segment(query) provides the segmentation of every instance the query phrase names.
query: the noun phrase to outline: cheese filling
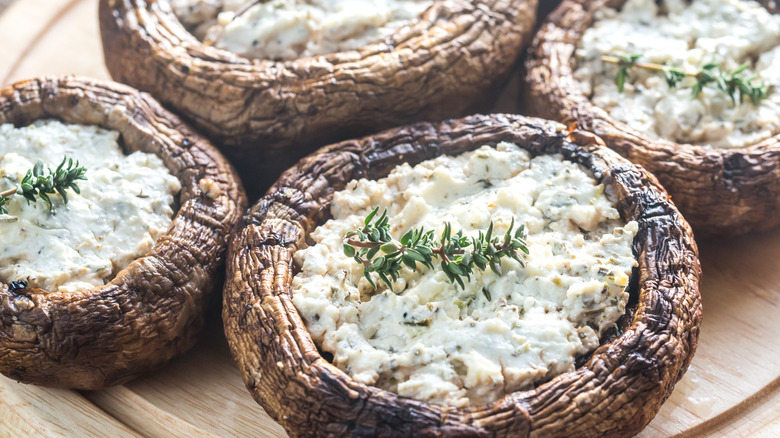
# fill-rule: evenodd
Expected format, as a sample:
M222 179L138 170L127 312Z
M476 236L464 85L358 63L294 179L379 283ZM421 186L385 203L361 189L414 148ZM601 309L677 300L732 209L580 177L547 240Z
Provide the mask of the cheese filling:
M17 128L10 124L0 125L0 192L15 187L38 160L54 170L65 155L79 161L86 169L87 181L77 181L81 194L68 190L69 201L66 205L60 195L50 195L54 207L50 210L43 200L28 204L23 197L14 194L6 206L9 214L0 223L3 244L0 248L0 281L6 283L22 280L32 287L48 291L71 292L102 286L113 278L117 272L150 250L158 237L167 230L172 220L174 198L181 188L179 180L170 174L158 156L141 152L124 155L118 144L119 133L91 126L72 125L51 120L37 122L27 127Z
M695 0L690 3L684 0L664 0L659 7L656 0L628 0L621 11L603 7L597 13L595 22L584 34L576 52L577 66L574 76L595 105L608 111L611 116L644 133L676 142L706 145L718 148L737 148L757 143L780 131L780 50L780 16L770 14L757 1L739 0ZM615 79L619 68L601 61L601 55L618 55L641 54L639 61L671 65L693 73L712 61L721 66L725 72L733 71L744 63L749 64L744 76L759 75L754 82L770 84L768 96L756 107L747 97L742 104L733 104L727 93L713 86L706 86L698 97L692 99L692 87L696 80L689 77L674 89L668 86L662 74L637 68L631 69L623 92L619 94Z
M599 183L582 168L557 156L541 156L531 159L527 152L510 143L500 143L495 149L487 146L455 157L442 156L411 167L401 163L385 179L351 181L345 189L334 194L330 219L311 233L314 244L295 253L295 263L302 268L293 280L294 302L315 342L333 357L333 363L358 381L426 402L457 406L490 402L510 392L531 388L535 383L574 369L574 359L598 347L600 336L624 314L628 296L626 289L635 259L631 250L638 223L624 224ZM375 276L376 291L363 276L362 267L342 253L342 236L362 225L362 219L376 206L387 209L393 237L399 239L406 230L422 226L439 234L446 221L469 237L487 229L492 220L499 235L507 230L512 220L528 228L526 267L507 257L500 262L503 275L477 270L463 290L449 282L436 262L434 270L403 268L392 292Z
M322 55L361 48L369 44L381 41L402 27L413 23L432 4L432 0L272 0L260 2L243 0L172 0L173 11L190 32L205 43L246 57L277 60L288 60L301 57Z

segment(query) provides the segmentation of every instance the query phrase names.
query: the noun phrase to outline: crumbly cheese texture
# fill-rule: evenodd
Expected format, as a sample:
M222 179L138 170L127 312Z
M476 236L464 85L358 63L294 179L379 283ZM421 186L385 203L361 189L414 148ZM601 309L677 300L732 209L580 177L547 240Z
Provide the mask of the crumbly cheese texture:
M0 282L27 281L29 286L49 291L72 292L101 286L111 280L117 272L150 250L158 237L167 230L172 220L174 198L181 188L179 180L170 174L158 156L141 152L124 155L118 144L118 133L91 126L72 125L50 120L19 128L9 124L0 125L0 191L15 187L38 160L54 170L66 154L87 168L87 181L77 181L81 194L68 190L69 201L66 205L60 195L51 195L52 210L42 201L28 203L22 196L14 195L6 206L10 215L0 220L0 233L3 237L3 244L0 248Z
M173 11L188 29L198 38L208 44L251 58L287 60L308 56L322 55L360 48L369 44L381 41L400 28L414 22L432 4L432 0L272 0L261 2L242 0L172 0Z
M412 167L403 163L383 179L351 181L345 189L334 194L331 210L333 218L312 231L313 245L295 252L295 262L302 267L293 280L294 302L317 345L333 355L333 363L359 381L426 402L457 406L490 402L510 392L531 388L534 383L574 369L574 359L598 346L600 335L624 315L630 274L635 262L631 247L637 228L636 221L623 224L600 184L582 168L555 155L530 158L527 152L510 143L500 143L495 149L487 146L455 157L442 156ZM477 270L462 290L448 281L436 262L433 271L420 266L414 271L404 267L391 292L376 276L377 291L362 277L362 267L342 253L342 236L359 226L375 205L387 210L393 236L398 240L405 231L416 226L436 230L438 236L445 222L473 237L494 222L496 233L506 232L512 220L528 228L526 267L507 257L501 260L502 275Z
M664 0L659 7L654 0L628 0L620 12L606 7L597 13L597 20L584 34L576 53L578 65L574 75L595 105L608 111L611 116L644 133L676 142L706 145L717 148L736 148L754 144L780 131L780 16L770 14L758 2L747 0L695 0L690 4L684 0ZM763 81L770 86L768 97L755 107L746 97L744 103L734 105L726 93L712 86L706 86L698 98L692 98L693 78L688 78L675 88L670 89L661 73L634 68L623 92L619 93L615 81L617 66L600 61L601 55L621 55L642 54L640 61L671 65L687 71L697 71L705 64L715 62L727 72L732 71L744 63L750 64L745 75L758 74L757 84Z

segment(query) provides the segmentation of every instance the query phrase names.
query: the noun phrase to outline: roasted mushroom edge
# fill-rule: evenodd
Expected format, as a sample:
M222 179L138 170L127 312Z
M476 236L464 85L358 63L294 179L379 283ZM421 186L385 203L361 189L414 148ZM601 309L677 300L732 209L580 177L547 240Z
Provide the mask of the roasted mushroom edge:
M215 304L215 294L220 286L228 235L244 211L246 200L241 183L232 167L215 148L147 95L122 85L73 77L48 77L20 82L0 90L0 122L23 127L39 119L58 119L66 123L94 125L120 132L120 143L130 152L138 150L158 155L172 174L180 180L182 187L178 197L178 208L167 231L159 237L151 250L123 269L106 286L70 293L13 287L0 283L0 372L20 382L79 389L97 389L126 382L166 362L194 345L204 323L207 305ZM198 186L203 179L212 180L210 197Z
M605 110L594 105L585 94L573 76L576 65L575 52L583 34L594 23L596 11L603 7L619 8L626 0L565 0L547 18L535 36L525 60L526 81L523 102L529 114L561 121L567 123L576 122L581 128L599 135L608 146L633 162L643 166L658 178L699 236L733 236L755 231L764 231L780 225L780 133L748 147L729 149L708 148L704 146L677 143L642 133L611 117ZM773 6L767 6L770 2L761 1L771 12Z
M475 116L439 123L422 123L390 130L376 135L323 148L283 174L266 195L245 214L229 247L223 312L226 334L233 356L254 399L293 436L310 435L430 436L453 435L545 436L626 436L638 432L651 420L686 369L695 351L701 321L700 266L691 230L653 176L604 147L596 136L582 131L570 132L560 124L521 116ZM600 346L580 368L558 376L532 390L513 393L492 403L464 408L452 408L417 401L356 382L321 356L292 302L293 254L315 227L327 218L331 196L355 178L381 178L403 161L413 164L444 154L453 155L502 141L514 142L534 155L557 153L590 169L615 202L622 218L640 223L633 247L638 263L635 278L638 303L631 322L617 338Z
M187 31L172 11L169 0L101 0L99 14L105 61L112 78L150 93L205 133L236 163L246 180L266 187L297 160L320 146L414 121L435 120L464 115L490 103L531 38L536 19L537 0L438 0L413 24L399 29L385 40L360 49L281 62L246 58L202 43Z

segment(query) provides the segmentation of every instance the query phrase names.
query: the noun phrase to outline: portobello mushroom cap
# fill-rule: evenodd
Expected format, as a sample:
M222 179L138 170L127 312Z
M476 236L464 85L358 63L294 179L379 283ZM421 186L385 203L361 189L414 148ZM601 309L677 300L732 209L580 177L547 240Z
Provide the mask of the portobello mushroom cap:
M229 248L223 314L227 338L246 385L258 403L293 436L307 435L330 436L567 436L621 437L638 432L651 420L686 369L695 351L701 322L700 267L691 229L668 198L666 193L653 176L600 145L597 137L583 131L567 132L562 125L545 120L508 115L473 116L439 123L420 123L323 148L283 174L265 196L243 217ZM384 177L401 162L413 164L445 154L454 155L488 144L494 146L501 141L513 142L534 155L558 153L590 170L614 200L623 220L636 220L640 228L632 246L638 262L631 293L637 304L634 314L627 313L625 330L603 344L575 370L555 377L532 390L516 392L489 404L457 408L424 403L359 383L322 357L292 302L293 255L316 226L328 219L333 193L344 188L351 179Z
M203 44L186 30L171 10L170 0L100 0L99 13L105 60L108 69L114 79L150 93L208 135L238 167L247 181L266 183L264 189L297 160L317 147L339 140L414 121L435 120L464 115L488 104L530 40L535 25L537 0L436 0L416 23L398 30L385 40L357 50L279 62L261 59L248 59L227 51Z
M655 175L667 190L697 233L704 235L738 235L753 231L765 231L780 224L780 132L758 143L742 148L726 149L708 148L698 145L680 144L639 132L626 124L611 117L607 111L594 105L573 77L576 66L575 51L584 33L593 23L596 11L605 7L620 8L626 0L565 0L542 24L528 52L525 63L527 73L524 104L529 114L561 121L565 123L576 122L581 128L599 135L608 146L633 162L640 164Z
M244 211L247 202L240 181L231 165L215 148L147 95L122 85L70 77L57 78L51 77L20 82L0 90L0 122L24 126L37 120L53 118L68 123L100 126L121 133L120 142L128 152L140 151L156 154L182 185L178 200L179 207L167 231L159 237L151 250L122 270L106 286L72 293L62 293L0 283L0 372L20 382L90 390L126 382L163 363L193 346L203 326L207 305L214 304L213 294L219 285L228 235ZM198 187L203 179L212 179L210 197Z

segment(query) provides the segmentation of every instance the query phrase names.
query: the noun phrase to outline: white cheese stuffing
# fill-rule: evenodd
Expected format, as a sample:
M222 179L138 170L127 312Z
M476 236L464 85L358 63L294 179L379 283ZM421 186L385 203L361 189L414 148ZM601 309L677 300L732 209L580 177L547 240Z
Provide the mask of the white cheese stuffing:
M77 181L81 194L68 190L69 202L65 205L60 195L51 195L53 207L51 211L43 201L28 204L22 196L13 196L7 206L9 214L17 219L0 222L3 244L0 250L0 280L6 283L19 280L27 281L29 286L49 291L70 292L102 286L113 278L116 273L135 259L149 251L158 237L167 230L172 220L174 198L181 188L179 180L170 174L158 156L141 152L124 155L118 144L118 133L91 126L72 125L51 120L37 122L27 127L17 128L10 124L0 125L0 191L15 187L38 160L54 170L66 154L87 168L87 181Z
M768 13L758 2L746 0L695 0L689 4L684 0L664 0L660 7L655 0L628 0L620 11L604 8L598 11L594 24L584 34L576 53L578 65L574 75L596 106L605 109L613 117L642 132L671 141L712 146L718 148L736 148L754 144L780 131L780 16ZM697 98L691 98L693 78L688 78L675 88L670 89L661 73L636 68L631 71L623 93L619 93L615 81L617 66L600 61L602 55L625 55L634 53L643 55L640 61L671 65L687 71L697 71L705 64L715 62L727 72L732 71L744 63L750 64L745 75L759 74L757 81L771 85L768 96L756 107L746 97L744 103L734 105L726 93L712 86L706 86Z
M381 41L400 28L412 23L432 4L432 0L273 0L262 2L243 0L172 0L173 12L195 36L204 42L246 57L279 60L288 60L301 57L321 55L360 48L372 43Z
M490 402L507 393L532 387L534 383L574 369L574 358L597 348L600 335L623 315L628 297L626 289L635 259L631 250L638 223L622 224L618 213L604 194L604 187L576 164L563 160L561 156L541 156L533 159L515 144L501 143L495 149L487 146L455 157L442 156L415 166L399 165L385 179L351 181L345 189L334 194L331 212L333 218L312 231L313 245L295 252L295 260L302 270L293 279L294 302L316 343L333 355L333 363L358 381L422 401L457 406ZM493 220L497 233L506 232L512 220L527 227L529 251L525 268L510 258L501 259L502 276L477 270L463 290L448 282L442 269L403 269L391 292L378 278L376 292L362 275L362 267L342 253L342 236L359 226L375 205L388 210L389 222L395 239L414 226L441 231L445 222L452 223L453 230L463 229L467 236L475 235Z

